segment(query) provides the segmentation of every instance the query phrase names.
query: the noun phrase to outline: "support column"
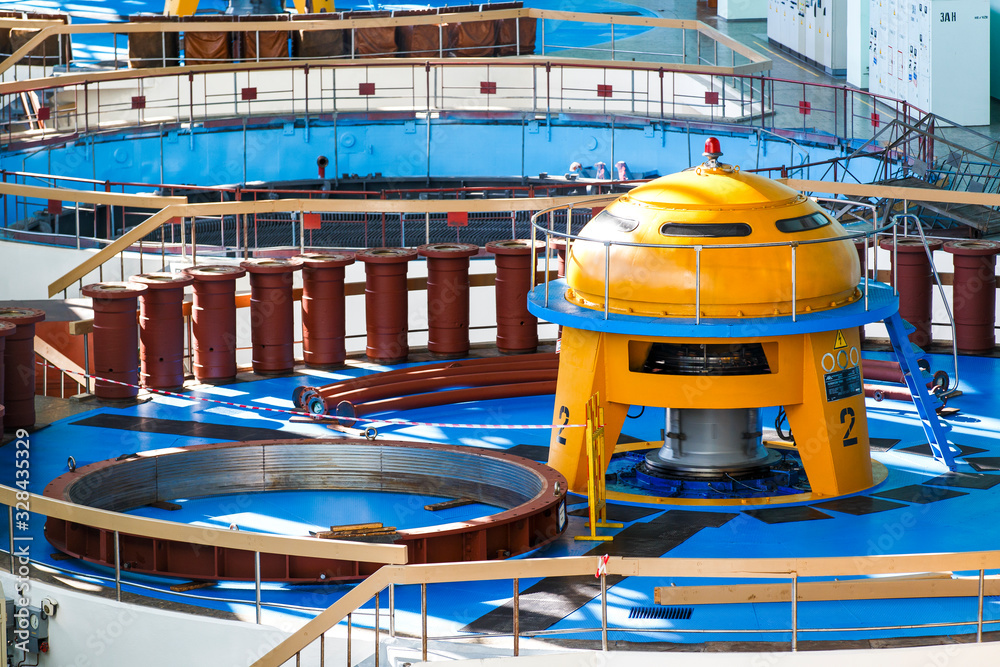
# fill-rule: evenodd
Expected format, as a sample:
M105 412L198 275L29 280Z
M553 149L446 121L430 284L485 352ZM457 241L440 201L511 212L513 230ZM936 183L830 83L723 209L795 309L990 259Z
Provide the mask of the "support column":
M310 368L328 368L342 365L346 358L345 337L346 333L345 302L345 267L355 262L354 256L349 253L311 253L300 256L303 262L303 292L301 301L304 361Z
M390 364L404 362L408 356L408 314L407 263L417 257L417 251L404 248L373 248L356 253L356 259L365 263L366 277L366 306L367 340L366 354L369 360L379 363Z
M5 409L4 428L9 430L21 428L30 429L35 423L36 366L34 348L35 323L45 320L45 311L32 308L7 307L0 306L0 321L15 325L15 331L7 335L3 356L4 362L4 403Z
M505 240L488 242L485 249L496 256L496 281L495 286L497 337L497 347L501 353L510 354L534 353L538 344L537 318L527 311L527 297L532 281L532 258L544 250L545 244L541 240L534 243L535 253L532 252L532 240Z
M294 273L302 268L302 260L297 258L287 259L260 258L243 261L240 265L250 274L251 296L251 309L250 314L252 346L252 363L254 372L260 374L284 373L294 369L294 303L292 292Z
M94 311L93 345L94 355L94 375L130 385L126 386L101 380L95 382L95 395L100 398L111 399L134 398L138 392L139 370L139 341L137 319L137 299L146 289L145 285L135 283L108 282L88 285L82 288L82 295L92 298Z
M930 263L920 238L902 237L897 239L896 263L891 270L899 295L901 317L917 329L908 336L911 342L921 347L929 345L932 341L931 319L932 315L933 275ZM932 251L942 248L943 242L937 239L928 239L928 248ZM892 252L893 243L891 237L880 241L881 248Z
M995 345L996 277L996 256L1000 249L1000 243L991 241L963 240L944 243L944 250L953 255L954 263L953 298L953 312L956 328L956 341L959 352L973 354L991 351Z
M428 340L428 350L436 356L443 358L458 358L466 356L470 350L469 327L469 276L470 258L479 252L478 245L459 243L420 245L417 250L419 254L427 258L428 280L427 284Z
M237 340L236 331L235 281L246 274L245 268L228 265L208 265L187 268L183 272L194 279L194 292L192 312L192 326L194 357L193 364L195 377L199 380L228 380L234 378L237 370L236 357Z
M184 289L193 282L193 277L183 274L161 273L149 273L130 277L131 282L147 286L147 290L140 295L139 302L140 377L141 385L159 389L169 389L181 387L184 381L184 322L183 309Z

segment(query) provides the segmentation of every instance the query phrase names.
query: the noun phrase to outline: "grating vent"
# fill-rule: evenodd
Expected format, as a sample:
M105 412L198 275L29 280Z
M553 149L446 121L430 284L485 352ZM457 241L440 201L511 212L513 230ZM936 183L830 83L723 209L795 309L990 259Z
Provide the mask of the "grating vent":
M690 607L660 606L655 607L631 607L629 615L629 619L649 619L672 620L690 620L694 609Z

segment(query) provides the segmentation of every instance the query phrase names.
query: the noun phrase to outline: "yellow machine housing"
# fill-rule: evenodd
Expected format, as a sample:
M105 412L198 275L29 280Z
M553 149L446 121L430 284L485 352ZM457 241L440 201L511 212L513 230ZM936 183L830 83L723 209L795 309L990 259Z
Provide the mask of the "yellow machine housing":
M718 153L705 153L711 158L702 166L641 185L608 206L585 226L568 251L565 302L593 312L590 326L579 329L564 322L553 424L582 423L585 403L597 393L605 412L605 461L610 460L630 406L667 407L663 450L657 453L671 466L694 460L693 468L678 467L682 473L723 474L764 464L768 453L760 441L759 408L783 405L804 467L815 496L833 496L860 491L873 485L864 397L861 387L859 334L856 327L794 333L793 304L798 319L847 306L861 298L859 258L850 239L810 244L812 240L844 238L847 232L812 200L779 183L717 162ZM555 428L550 445L549 464L566 476L573 491L586 492L587 464L583 428ZM727 323L740 326L740 337L727 336ZM689 422L689 432L671 432L671 426ZM603 326L605 309L618 328ZM727 247L750 244L776 244L762 247Z

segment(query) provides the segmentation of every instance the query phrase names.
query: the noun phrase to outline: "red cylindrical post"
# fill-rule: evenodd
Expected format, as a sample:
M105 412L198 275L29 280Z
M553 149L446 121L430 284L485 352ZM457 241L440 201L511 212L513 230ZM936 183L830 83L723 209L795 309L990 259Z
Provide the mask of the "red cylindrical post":
M184 274L162 273L150 273L131 276L130 282L145 285L147 289L139 297L140 380L142 385L159 389L169 389L182 386L184 381L184 321L183 310L184 288L193 282L193 277Z
M302 260L297 258L283 259L260 258L243 261L240 265L250 274L251 296L250 314L252 346L252 363L254 372L260 374L289 372L294 369L294 302L292 294L293 274L302 268Z
M34 348L35 323L45 319L45 311L32 308L10 307L0 306L0 322L5 322L15 325L15 330L6 335L3 359L5 422L3 426L7 429L30 428L34 426L35 418L36 366Z
M82 295L92 298L94 313L93 337L94 375L129 385L97 380L94 392L97 397L107 399L134 398L138 392L139 368L139 339L137 321L138 296L147 290L145 285L135 283L115 282L107 282L83 286Z
M309 253L301 256L303 264L303 291L301 300L304 361L308 367L319 368L342 365L346 358L345 336L346 330L344 279L346 266L354 263L354 256L350 253Z
M557 237L552 237L549 242L550 248L555 249L557 254L556 269L558 279L559 278L565 278L566 270L567 241L565 238Z
M16 330L16 326L8 322L4 322L0 321L0 435L3 431L3 419L4 387L4 361L5 341L6 337L13 334Z
M500 352L510 354L530 353L536 351L538 342L537 318L527 310L527 295L531 287L533 267L531 259L544 249L544 242L536 241L533 246L531 240L504 240L488 242L485 249L496 256L496 275L495 290L497 333L497 346Z
M247 273L242 267L228 265L206 265L186 268L183 272L194 279L194 291L192 313L193 363L195 377L200 380L224 380L234 378L237 370L236 359L237 338L236 331L235 281Z
M408 337L408 314L407 263L418 256L415 250L400 248L373 248L356 253L356 259L365 263L366 279L366 308L367 340L366 355L372 361L380 363L396 363L405 361L409 354Z
M427 258L428 279L427 284L428 326L428 350L437 357L454 358L466 356L470 348L469 329L469 258L479 253L478 245L461 243L424 244L417 248L419 254Z
M970 240L948 241L944 246L945 251L952 254L954 260L953 307L956 329L956 339L958 350L964 353L980 353L992 350L995 344L996 278L995 272L996 256L1000 249L1000 243L990 241Z
M895 282L899 295L899 310L901 317L917 329L908 337L912 343L922 347L932 343L931 319L932 315L933 277L930 262L920 238L900 237L897 241L895 264L891 268L892 278ZM941 249L943 242L937 239L928 239L927 243L930 251ZM893 241L890 237L880 241L881 248L892 252Z

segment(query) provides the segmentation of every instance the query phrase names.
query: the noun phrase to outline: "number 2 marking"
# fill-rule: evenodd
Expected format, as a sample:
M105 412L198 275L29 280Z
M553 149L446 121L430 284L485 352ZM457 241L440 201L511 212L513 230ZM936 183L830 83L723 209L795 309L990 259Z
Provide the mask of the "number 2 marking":
M846 407L841 411L840 418L841 425L847 423L847 424L847 429L843 437L843 446L847 447L858 444L858 438L850 436L855 425L856 419L855 412L852 407ZM849 417L849 424L847 421Z
M566 439L563 434L564 428L569 422L569 409L565 406L560 406L559 413L559 417L563 426L558 429L557 434L557 442L561 445L566 445Z

